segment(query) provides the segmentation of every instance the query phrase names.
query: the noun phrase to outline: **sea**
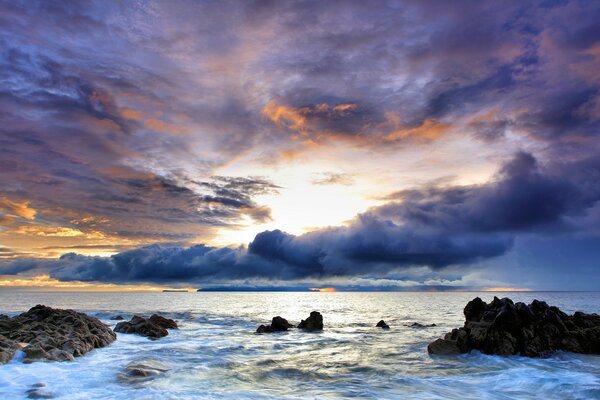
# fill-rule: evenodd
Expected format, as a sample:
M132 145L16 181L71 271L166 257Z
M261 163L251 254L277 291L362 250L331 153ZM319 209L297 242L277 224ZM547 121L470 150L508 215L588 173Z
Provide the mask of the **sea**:
M115 343L69 362L51 362L21 363L22 353L0 368L0 399L25 399L33 385L44 384L43 393L56 399L331 399L347 398L381 399L600 399L600 357L559 352L549 358L533 359L517 356L504 357L485 355L478 352L455 356L429 356L426 349L427 344L464 323L462 311L467 302L478 296L488 303L495 296L528 302L538 298L569 313L577 311L600 313L600 292L517 292L510 293L468 292L233 292L141 293L41 293L0 291L0 313L16 315L37 304L78 310L94 316L113 327L118 321L109 319L119 314L128 319L134 314L148 316L154 312L176 320L181 328L156 341L132 334L119 334ZM296 324L312 311L318 311L323 315L325 328L321 333L294 330L272 334L255 334L258 325L269 323L272 317L281 316ZM128 365L139 362L159 366L161 372L149 379L133 382L119 378ZM382 318L391 326L388 331L374 326ZM414 322L437 325L427 328L408 327Z

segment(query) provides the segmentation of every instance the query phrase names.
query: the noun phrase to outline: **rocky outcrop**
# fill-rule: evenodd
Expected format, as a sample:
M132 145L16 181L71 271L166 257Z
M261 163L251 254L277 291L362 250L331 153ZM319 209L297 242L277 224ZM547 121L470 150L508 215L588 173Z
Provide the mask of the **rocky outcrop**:
M272 319L271 325L260 325L257 329L256 333L268 333L280 331L286 331L290 328L293 328L293 325L291 324L285 319L279 316L277 316Z
M464 353L476 349L486 354L509 355L519 354L530 357L544 357L558 350L589 354L600 354L600 315L577 312L573 315L567 315L556 307L550 306L542 301L535 300L529 305L519 302L515 304L509 298L499 299L495 297L489 305L477 297L469 302L464 309L465 323L462 328L454 329L443 338L430 343L427 350L431 354L453 354Z
M27 363L40 360L69 361L94 349L106 346L116 340L116 335L110 328L97 319L72 310L55 309L41 305L37 305L25 313L12 318L4 316L0 317L0 363L5 363L11 360L17 350L21 348L25 355L23 362Z
M115 327L114 331L119 333L136 334L154 339L157 339L168 335L167 329L178 329L177 323L174 320L165 318L154 313L150 318L146 319L135 314L130 321L119 322Z
M385 322L384 320L380 320L376 325L376 327L378 327L384 329L389 329L389 327Z
M416 322L415 322L411 324L406 324L405 326L413 328L425 328L438 326L434 323L430 324L423 324Z
M166 329L178 329L178 327L177 323L173 319L169 319L161 316L157 314L153 314L148 320L150 322L156 325Z
M109 319L111 320L124 320L124 317L120 315L116 315L118 316L114 316Z
M306 320L302 320L298 326L298 328L310 331L314 331L323 330L323 318L321 314L314 310Z

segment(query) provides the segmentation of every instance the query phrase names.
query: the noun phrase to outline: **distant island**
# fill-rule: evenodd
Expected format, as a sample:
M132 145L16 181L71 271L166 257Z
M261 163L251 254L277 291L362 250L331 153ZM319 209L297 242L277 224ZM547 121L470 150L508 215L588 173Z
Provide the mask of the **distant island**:
M188 292L188 290L184 289L165 289L161 291L164 293L167 292Z

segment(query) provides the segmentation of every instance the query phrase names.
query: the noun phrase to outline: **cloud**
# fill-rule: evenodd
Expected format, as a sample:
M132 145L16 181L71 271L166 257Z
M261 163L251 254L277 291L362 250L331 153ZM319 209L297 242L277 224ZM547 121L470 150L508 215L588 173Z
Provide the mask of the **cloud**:
M354 183L354 175L347 173L324 172L323 173L313 174L313 177L310 182L314 185L338 185L349 186Z
M5 213L12 214L19 217L23 218L27 220L34 220L37 213L37 211L30 207L30 201L24 201L22 202L14 201L6 197L0 197L0 211L4 211Z
M523 233L544 235L555 234L553 227L567 225L569 217L585 215L600 198L600 185L595 177L600 168L600 159L596 157L565 164L540 165L530 154L519 153L500 169L495 179L486 184L474 186L437 188L398 192L391 197L397 200L363 213L346 226L325 228L297 236L277 230L260 232L247 247L221 248L199 245L186 248L155 245L122 252L110 257L92 257L70 253L51 261L24 261L4 264L0 269L0 275L27 271L27 266L44 269L55 279L99 282L224 282L229 280L258 279L281 281L315 279L319 280L343 277L385 276L423 266L433 271L455 266L462 267L499 256L511 249L516 238Z

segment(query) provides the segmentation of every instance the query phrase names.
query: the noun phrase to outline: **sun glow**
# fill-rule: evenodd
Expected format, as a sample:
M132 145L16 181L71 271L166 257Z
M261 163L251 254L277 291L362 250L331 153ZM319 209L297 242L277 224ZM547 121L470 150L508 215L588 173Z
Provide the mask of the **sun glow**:
M317 292L337 292L336 288L330 287L324 287L322 288L309 288L310 291Z

